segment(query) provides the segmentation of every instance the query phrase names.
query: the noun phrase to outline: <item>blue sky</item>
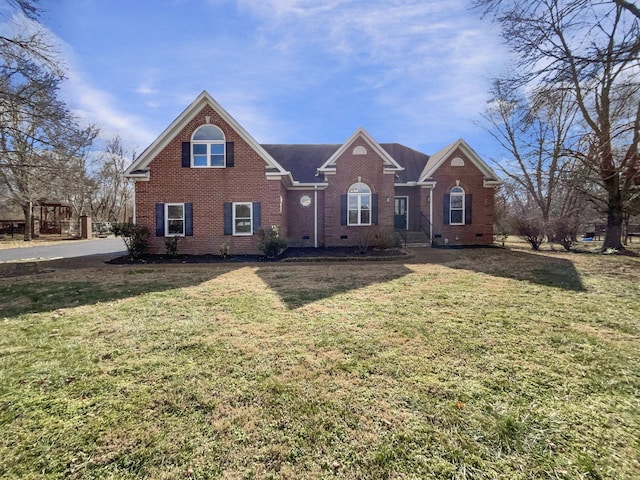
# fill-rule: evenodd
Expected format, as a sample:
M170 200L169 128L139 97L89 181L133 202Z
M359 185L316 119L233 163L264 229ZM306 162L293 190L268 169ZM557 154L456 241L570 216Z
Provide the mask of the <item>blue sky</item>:
M477 123L486 105L490 78L500 74L507 62L507 52L494 26L469 9L469 0L59 0L39 0L44 10L39 19L58 46L68 76L62 94L69 107L84 119L99 125L105 138L119 134L129 149L141 153L201 91L206 89L259 143L342 143L361 125L379 142L398 142L430 154L463 136L486 161L501 156L496 144Z

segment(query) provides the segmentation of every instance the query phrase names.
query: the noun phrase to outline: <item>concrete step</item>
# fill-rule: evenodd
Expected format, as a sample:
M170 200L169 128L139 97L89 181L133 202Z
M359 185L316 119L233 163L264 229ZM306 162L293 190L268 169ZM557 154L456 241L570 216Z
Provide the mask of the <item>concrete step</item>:
M408 231L406 232L402 232L401 237L401 241L408 247L430 247L431 245L428 236L423 232Z

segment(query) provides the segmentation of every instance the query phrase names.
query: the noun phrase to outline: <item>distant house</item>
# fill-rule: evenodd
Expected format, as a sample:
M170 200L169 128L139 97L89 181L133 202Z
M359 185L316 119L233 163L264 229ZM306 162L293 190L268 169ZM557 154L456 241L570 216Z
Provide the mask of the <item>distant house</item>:
M224 243L232 254L257 253L259 228L277 225L290 246L312 247L361 245L386 246L396 239L419 238L431 245L480 245L493 243L494 189L501 183L496 175L464 140L459 140L430 156L396 143L379 143L360 127L343 144L260 144L205 91L200 94L132 164L124 173L135 182L135 220L152 231L151 252L164 252L166 237L180 236L180 253L218 253Z

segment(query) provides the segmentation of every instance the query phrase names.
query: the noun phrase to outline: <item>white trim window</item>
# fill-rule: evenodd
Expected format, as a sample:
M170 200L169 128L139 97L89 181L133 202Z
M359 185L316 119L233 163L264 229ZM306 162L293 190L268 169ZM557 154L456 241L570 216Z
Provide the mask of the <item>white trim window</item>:
M232 211L233 213L233 235L253 235L253 204L250 202L243 202L241 203L233 203Z
M185 236L185 203L165 203L165 236Z
M372 199L371 190L366 184L359 182L352 185L348 190L347 199L348 210L347 215L347 225L372 225L372 220L371 210L372 208Z
M226 166L225 161L225 148L226 144L224 134L221 129L213 125L207 124L200 127L194 132L191 142L191 166L198 168L223 168Z
M464 189L458 186L451 188L449 201L450 203L449 207L450 225L465 225L465 194Z

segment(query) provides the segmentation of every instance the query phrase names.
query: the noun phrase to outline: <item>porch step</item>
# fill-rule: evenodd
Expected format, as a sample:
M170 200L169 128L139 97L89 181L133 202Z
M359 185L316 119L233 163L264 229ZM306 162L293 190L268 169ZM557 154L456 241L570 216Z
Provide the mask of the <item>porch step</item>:
M414 248L419 247L430 247L431 245L429 240L428 235L421 231L418 232L414 231L407 231L401 233L402 240L405 244L406 247L410 247Z

